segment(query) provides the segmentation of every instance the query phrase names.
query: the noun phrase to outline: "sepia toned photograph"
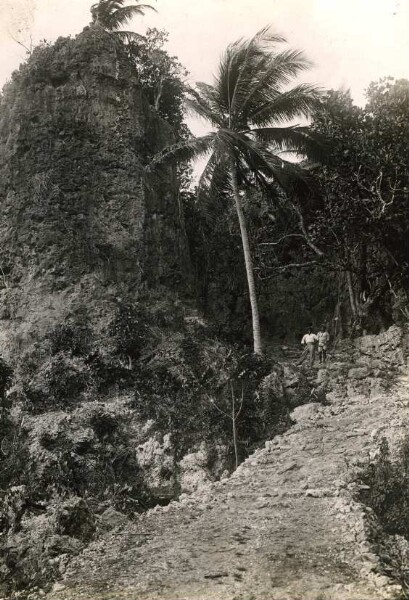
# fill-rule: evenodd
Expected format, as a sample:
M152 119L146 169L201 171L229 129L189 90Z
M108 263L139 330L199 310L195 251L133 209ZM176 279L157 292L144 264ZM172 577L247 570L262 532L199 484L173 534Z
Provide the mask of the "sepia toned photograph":
M409 0L0 0L0 600L409 600Z

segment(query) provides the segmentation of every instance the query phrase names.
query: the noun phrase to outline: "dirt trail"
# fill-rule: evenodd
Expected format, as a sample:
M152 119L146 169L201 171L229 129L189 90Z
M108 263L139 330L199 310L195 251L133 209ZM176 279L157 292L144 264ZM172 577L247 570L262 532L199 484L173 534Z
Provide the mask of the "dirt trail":
M128 526L109 533L91 545L71 563L63 581L56 584L48 598L54 600L82 599L93 600L343 600L372 600L397 597L399 587L385 577L375 573L377 560L367 540L366 509L353 500L355 471L373 456L383 435L394 443L403 437L409 421L409 375L402 367L389 393L356 394L356 387L342 380L345 367L332 365L332 379L338 372L339 387L329 395L330 405L308 404L296 409L293 414L296 425L247 459L230 478L207 487L166 507L153 509ZM322 370L318 375L323 378L329 371Z

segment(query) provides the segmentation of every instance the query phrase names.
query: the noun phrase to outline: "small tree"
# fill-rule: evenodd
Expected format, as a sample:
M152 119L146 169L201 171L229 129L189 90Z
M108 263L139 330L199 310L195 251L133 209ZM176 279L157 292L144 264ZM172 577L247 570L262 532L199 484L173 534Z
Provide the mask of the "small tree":
M241 398L237 409L237 398L236 398L232 382L230 382L231 398L231 410L230 414L218 406L213 398L209 398L209 400L213 406L217 409L217 411L225 417L231 420L232 428L232 435L233 445L235 457L235 466L237 470L239 463L239 459L237 437L237 424L241 413L243 408L244 396L243 385L242 388Z
M154 28L148 28L143 39L131 40L126 47L126 51L138 74L138 78L143 88L144 94L155 111L170 124L179 138L182 129L187 128L182 124L184 119L183 108L183 101L185 94L185 80L188 74L186 70L176 57L170 55L165 48L168 38L168 32Z

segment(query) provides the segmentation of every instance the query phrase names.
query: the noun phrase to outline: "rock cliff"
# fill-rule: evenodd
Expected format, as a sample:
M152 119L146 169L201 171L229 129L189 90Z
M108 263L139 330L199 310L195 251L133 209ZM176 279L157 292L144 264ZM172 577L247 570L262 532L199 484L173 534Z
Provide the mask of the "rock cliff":
M102 333L103 325L109 321L118 301L131 295L134 299L143 286L163 286L181 290L188 280L189 268L175 173L169 168L165 177L144 178L143 167L148 157L172 139L170 127L153 112L146 101L134 71L110 36L98 27L89 27L74 39L62 37L53 45L36 48L29 60L16 72L4 90L0 103L0 183L1 295L0 350L7 359L13 359L42 338L53 325L72 319L87 322L96 338Z

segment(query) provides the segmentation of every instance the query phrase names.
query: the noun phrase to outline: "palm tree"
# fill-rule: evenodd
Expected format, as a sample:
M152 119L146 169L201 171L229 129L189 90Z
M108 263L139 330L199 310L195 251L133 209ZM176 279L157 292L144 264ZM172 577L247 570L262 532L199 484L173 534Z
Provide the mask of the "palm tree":
M135 37L141 38L138 34L131 32L126 32L118 31L119 28L130 20L136 15L144 15L147 9L156 10L152 6L144 4L139 4L139 0L134 0L135 5L124 6L126 0L99 0L99 2L91 6L92 23L99 25L109 32L114 32L120 35L127 40L132 39Z
M208 121L213 130L206 135L175 144L165 149L153 158L152 166L170 159L186 160L205 155L208 159L198 185L199 192L212 195L227 191L234 200L240 228L252 315L254 354L262 354L262 346L255 280L245 217L243 211L241 195L249 185L257 185L269 190L274 182L288 193L294 193L299 185L307 183L307 176L300 166L285 159L282 154L290 152L300 156L317 156L319 144L307 127L287 125L297 117L307 117L316 105L320 95L316 87L306 84L299 84L289 88L290 81L299 73L309 68L310 64L301 52L293 50L276 50L277 45L286 41L281 36L272 34L268 28L264 28L249 40L239 40L229 46L222 57L213 85L199 83L190 91L187 105L196 114Z

